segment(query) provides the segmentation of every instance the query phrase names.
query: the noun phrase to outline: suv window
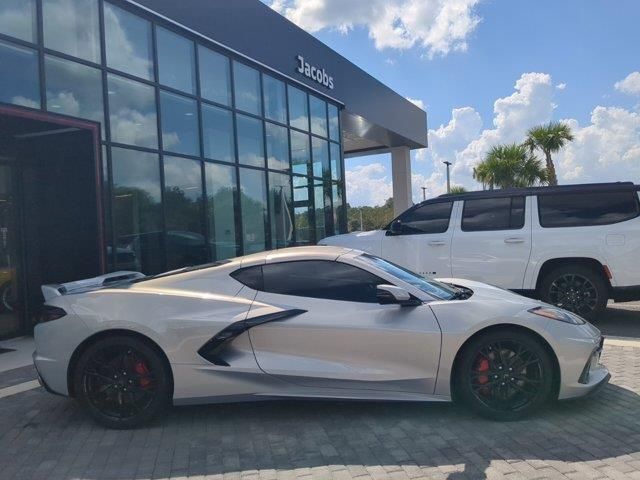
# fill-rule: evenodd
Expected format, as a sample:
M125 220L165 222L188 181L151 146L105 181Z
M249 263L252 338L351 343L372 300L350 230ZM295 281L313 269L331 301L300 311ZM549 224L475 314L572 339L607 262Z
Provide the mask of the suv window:
M523 228L525 221L525 196L518 196L514 197L492 198L470 200L465 200L462 217L461 229L468 232L477 231L512 230Z
M606 225L621 222L637 217L640 213L637 194L634 190L623 192L581 193L543 195L538 196L538 205L540 226L548 228Z
M401 235L421 234L436 234L446 232L448 228L453 204L453 202L441 202L437 203L425 204L407 212L399 218L402 223Z

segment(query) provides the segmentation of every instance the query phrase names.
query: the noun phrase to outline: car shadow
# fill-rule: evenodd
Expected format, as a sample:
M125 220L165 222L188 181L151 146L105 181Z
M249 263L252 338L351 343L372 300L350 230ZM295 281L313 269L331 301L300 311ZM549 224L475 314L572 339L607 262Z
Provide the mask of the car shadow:
M602 318L594 320L591 322L600 329L605 336L614 337L622 337L640 339L640 306L635 302L631 308L628 304L617 304L614 306L610 305L606 310Z

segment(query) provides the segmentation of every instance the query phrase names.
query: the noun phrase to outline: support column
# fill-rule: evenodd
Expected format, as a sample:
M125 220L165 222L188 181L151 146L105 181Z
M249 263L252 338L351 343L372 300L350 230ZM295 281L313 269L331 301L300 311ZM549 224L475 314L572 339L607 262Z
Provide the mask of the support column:
M413 205L412 196L411 161L410 148L404 147L399 147L391 148L392 170L393 198L395 215L398 215L408 208Z

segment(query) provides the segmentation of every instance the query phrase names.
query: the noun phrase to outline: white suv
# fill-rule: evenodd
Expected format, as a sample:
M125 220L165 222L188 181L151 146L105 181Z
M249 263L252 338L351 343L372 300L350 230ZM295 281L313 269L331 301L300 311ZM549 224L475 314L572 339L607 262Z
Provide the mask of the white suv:
M607 300L628 301L640 299L640 215L639 186L629 182L484 191L440 196L413 206L391 222L385 230L353 233L326 238L320 244L353 247L376 254L423 275L433 277L457 277L477 280L533 296L575 312L591 320L606 307Z

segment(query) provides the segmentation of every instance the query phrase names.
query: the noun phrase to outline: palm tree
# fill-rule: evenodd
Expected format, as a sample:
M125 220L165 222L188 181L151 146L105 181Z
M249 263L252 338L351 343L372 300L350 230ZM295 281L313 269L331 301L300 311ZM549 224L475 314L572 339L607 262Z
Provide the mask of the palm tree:
M533 153L537 148L545 155L547 171L550 185L557 185L558 183L554 164L551 157L551 153L556 153L566 145L566 143L574 139L571 129L568 125L562 122L549 122L548 124L536 126L528 131L526 140L523 144Z
M458 185L453 185L455 186L451 186L450 191L451 194L458 194L467 192L467 190L465 187Z
M489 185L490 190L495 187L502 188L525 187L548 183L547 173L541 161L536 158L523 144L495 145L487 154L484 160L474 168L473 177L485 186Z

